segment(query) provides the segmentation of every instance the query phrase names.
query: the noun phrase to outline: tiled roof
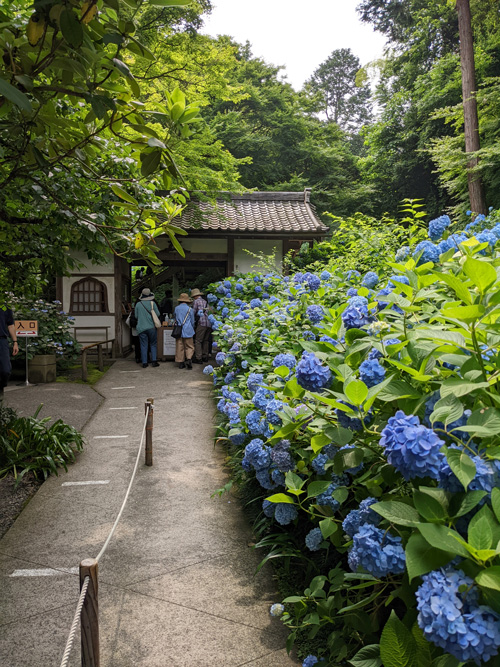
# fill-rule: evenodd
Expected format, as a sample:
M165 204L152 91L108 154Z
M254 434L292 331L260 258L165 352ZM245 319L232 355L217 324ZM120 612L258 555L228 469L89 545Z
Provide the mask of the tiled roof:
M226 198L217 200L216 206L210 202L191 201L177 225L186 229L252 233L295 234L300 233L318 235L326 233L329 229L320 220L309 200L310 190L306 188L305 192L255 192L240 194L227 194Z

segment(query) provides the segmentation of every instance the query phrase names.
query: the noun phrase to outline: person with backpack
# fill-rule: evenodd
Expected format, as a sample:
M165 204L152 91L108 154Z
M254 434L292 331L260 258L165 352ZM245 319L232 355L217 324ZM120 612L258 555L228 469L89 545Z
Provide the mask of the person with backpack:
M211 325L208 319L208 303L203 297L202 292L196 288L191 291L191 296L194 300L193 306L193 310L196 326L194 341L195 350L193 362L199 364L208 361L209 351L209 341L211 333Z
M157 360L157 325L155 322L155 316L159 325L160 313L158 307L154 301L154 295L149 288L144 288L134 309L134 313L137 321L135 328L139 337L142 363L143 368L148 367L148 347L150 348L151 354L152 367L159 367Z
M194 348L193 337L195 333L195 323L193 310L189 305L192 301L190 297L185 293L181 293L178 299L179 305L175 308L174 315L176 325L182 327L181 336L176 339L176 348L175 361L179 364L179 368L185 368L192 369L192 359L194 352Z

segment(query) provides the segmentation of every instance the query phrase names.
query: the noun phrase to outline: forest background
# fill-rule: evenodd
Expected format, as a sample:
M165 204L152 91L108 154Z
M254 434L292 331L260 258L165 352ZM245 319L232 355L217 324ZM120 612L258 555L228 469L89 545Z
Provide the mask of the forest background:
M384 35L388 45L383 59L362 68L355 49L335 49L297 92L287 81L282 68L253 56L251 44L235 44L230 37L211 38L198 32L212 7L210 0L195 0L185 7L182 0L47 0L4 2L1 6L3 66L0 82L0 242L0 280L5 288L33 283L72 267L67 250L84 250L96 261L112 248L125 256L134 251L155 262L154 236L167 232L177 248L175 219L191 194L248 189L287 191L311 187L318 212L328 225L357 211L378 219L396 216L403 198L422 199L430 217L446 212L464 216L468 200L457 11L451 0L362 0L356 8L362 20ZM500 207L500 145L500 20L497 0L471 0L481 147L477 172L481 176L488 207ZM168 200L155 193L170 191Z

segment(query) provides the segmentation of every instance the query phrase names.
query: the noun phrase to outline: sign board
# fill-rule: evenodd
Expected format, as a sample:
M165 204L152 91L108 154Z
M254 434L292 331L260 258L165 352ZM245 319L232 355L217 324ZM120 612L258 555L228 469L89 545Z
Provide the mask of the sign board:
M34 320L15 320L15 329L17 337L30 336L38 336L38 321Z
M175 357L176 339L172 338L171 333L173 328L171 327L167 329L163 327L161 330L163 334L163 342L162 340L163 345L162 356L171 357Z

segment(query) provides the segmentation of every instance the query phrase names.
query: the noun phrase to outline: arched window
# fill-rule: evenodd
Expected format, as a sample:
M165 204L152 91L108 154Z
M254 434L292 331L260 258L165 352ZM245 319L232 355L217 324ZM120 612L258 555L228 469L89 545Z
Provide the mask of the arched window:
M87 314L108 313L107 292L105 284L91 277L86 277L72 285L71 292L70 313L75 314Z

